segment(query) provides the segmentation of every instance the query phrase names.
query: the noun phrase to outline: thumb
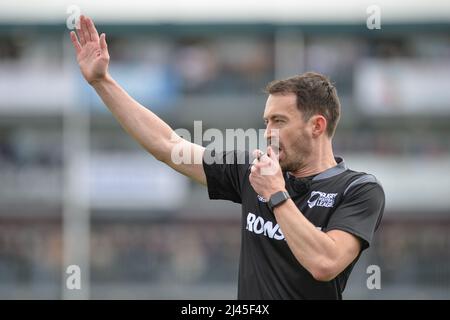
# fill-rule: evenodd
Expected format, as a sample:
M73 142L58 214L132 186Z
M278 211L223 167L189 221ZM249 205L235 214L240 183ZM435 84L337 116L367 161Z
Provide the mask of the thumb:
M267 155L271 158L273 158L274 152L271 146L268 146L267 149Z
M107 48L106 37L105 33L102 33L100 36L100 46L102 50L106 50Z

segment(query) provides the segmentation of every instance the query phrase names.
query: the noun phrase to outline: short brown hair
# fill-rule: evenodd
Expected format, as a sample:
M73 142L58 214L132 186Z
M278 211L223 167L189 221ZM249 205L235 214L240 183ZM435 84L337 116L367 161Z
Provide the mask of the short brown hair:
M273 81L266 86L265 92L269 94L285 94L294 93L297 97L297 106L299 110L303 112L305 122L317 113L324 116L327 121L327 125L326 132L329 137L333 137L340 115L340 102L335 88L327 77L321 74L313 72L306 72L306 73L285 79Z

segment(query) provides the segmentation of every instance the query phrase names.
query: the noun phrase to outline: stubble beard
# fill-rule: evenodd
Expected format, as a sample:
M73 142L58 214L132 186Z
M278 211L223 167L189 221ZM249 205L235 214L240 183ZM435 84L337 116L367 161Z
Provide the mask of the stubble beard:
M305 144L297 145L293 148L288 151L284 148L284 158L280 162L280 166L283 172L294 172L298 171L304 167L305 167L307 157L310 153L311 148L310 148Z

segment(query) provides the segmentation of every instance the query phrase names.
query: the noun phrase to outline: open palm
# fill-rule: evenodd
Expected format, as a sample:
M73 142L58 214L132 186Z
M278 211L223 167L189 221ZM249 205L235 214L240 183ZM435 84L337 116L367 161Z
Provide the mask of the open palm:
M99 37L98 33L91 19L82 15L80 18L80 29L78 29L76 34L73 30L70 34L72 42L76 51L78 64L85 79L91 84L106 77L109 61L109 55L105 38L105 34L103 34Z

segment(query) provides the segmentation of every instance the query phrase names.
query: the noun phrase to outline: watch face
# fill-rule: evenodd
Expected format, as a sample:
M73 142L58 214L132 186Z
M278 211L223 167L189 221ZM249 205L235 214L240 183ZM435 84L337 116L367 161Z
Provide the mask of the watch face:
M273 200L274 204L276 204L280 202L280 201L284 199L283 194L279 192L278 192L274 195Z
M269 203L271 208L273 208L290 198L288 194L282 191L278 191L280 192L275 193L270 199Z

